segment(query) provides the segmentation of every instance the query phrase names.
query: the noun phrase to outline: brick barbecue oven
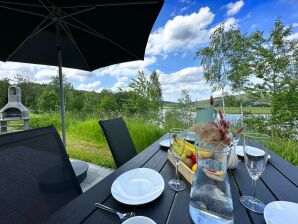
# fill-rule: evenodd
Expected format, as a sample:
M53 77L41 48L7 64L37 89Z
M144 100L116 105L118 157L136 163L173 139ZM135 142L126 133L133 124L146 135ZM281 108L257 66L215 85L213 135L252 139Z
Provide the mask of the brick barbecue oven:
M16 127L20 128L21 127L25 130L29 129L29 110L22 104L21 99L21 91L20 87L12 86L8 88L8 102L0 111L0 134L6 133L7 132L9 127ZM21 123L17 121L19 121L24 121Z

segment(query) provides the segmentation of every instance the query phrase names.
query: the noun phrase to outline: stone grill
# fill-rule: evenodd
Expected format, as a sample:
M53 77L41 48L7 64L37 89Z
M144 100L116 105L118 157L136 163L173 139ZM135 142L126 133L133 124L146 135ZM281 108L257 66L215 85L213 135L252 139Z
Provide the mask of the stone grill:
M22 104L21 99L21 91L20 87L12 86L8 88L8 102L0 111L0 134L6 133L10 127L16 128L20 128L25 130L29 129L29 110ZM22 121L22 123L19 122Z

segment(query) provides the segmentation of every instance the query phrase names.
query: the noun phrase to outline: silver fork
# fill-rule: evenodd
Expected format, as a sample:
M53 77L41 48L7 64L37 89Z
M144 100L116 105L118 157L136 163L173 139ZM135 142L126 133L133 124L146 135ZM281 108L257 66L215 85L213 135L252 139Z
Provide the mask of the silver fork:
M95 205L94 203L95 207L111 212L117 214L121 221L122 222L123 222L128 219L136 215L135 214L134 212L126 213L120 213L120 212L115 210L111 208L106 206L99 203L95 203Z

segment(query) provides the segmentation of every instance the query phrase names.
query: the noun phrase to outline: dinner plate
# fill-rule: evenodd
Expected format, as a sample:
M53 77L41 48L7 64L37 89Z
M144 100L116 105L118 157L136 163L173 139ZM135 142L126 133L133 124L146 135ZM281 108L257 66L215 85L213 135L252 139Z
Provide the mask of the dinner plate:
M156 171L151 169L145 168L136 168L138 169L133 169L124 173L117 178L113 183L111 188L111 192L114 198L118 201L125 204L132 205L138 205L147 203L152 201L159 197L162 193L164 189L165 184L162 176Z
M250 146L246 146L248 150L256 155L259 155L257 154L263 153L263 151L255 147ZM241 157L245 157L244 156L243 146L236 146L235 149L236 154ZM272 158L271 157L268 153L268 159Z
M187 135L185 139L186 141L193 142L194 143L196 139L195 140L195 136L191 135Z
M161 146L169 148L170 146L170 142L169 138L167 139L161 140L159 143Z
M285 201L275 201L270 203L265 207L264 212L264 217L267 224L280 224L284 223L289 224L297 224L298 222L298 214L297 216L298 208L298 204L296 203Z
M137 216L130 218L122 223L123 224L156 224L156 222L155 222L151 219L147 217L143 216Z

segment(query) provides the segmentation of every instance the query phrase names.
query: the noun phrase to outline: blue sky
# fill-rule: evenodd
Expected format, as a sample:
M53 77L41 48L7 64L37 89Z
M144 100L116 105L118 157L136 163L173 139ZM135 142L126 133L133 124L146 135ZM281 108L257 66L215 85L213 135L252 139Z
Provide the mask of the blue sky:
M293 31L292 38L298 38L298 0L188 0L165 0L165 3L150 35L146 50L145 60L119 64L99 69L90 73L83 71L71 69L63 69L69 83L70 81L76 89L98 92L105 88L115 91L120 87L126 89L131 79L136 77L138 70L144 70L149 75L151 71L156 70L160 73L160 80L162 85L164 100L177 101L180 95L181 89L189 89L193 100L207 99L211 94L211 89L206 84L202 75L202 69L198 61L194 60L195 52L208 44L210 34L214 28L223 22L228 25L233 25L239 28L243 32L251 32L257 30L261 30L267 33L272 29L274 21L277 17L281 17L284 24L293 26ZM56 67L36 65L31 65L19 63L6 63L0 62L0 78L13 75L11 74L24 73L28 75L33 82L46 83L50 81L52 76L58 73ZM219 95L217 92L212 95Z

